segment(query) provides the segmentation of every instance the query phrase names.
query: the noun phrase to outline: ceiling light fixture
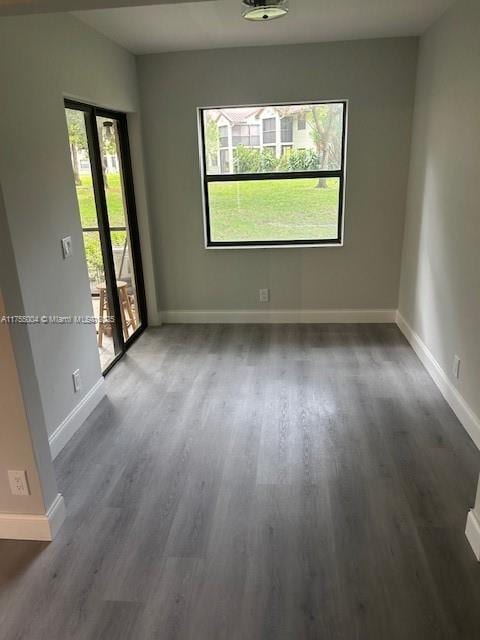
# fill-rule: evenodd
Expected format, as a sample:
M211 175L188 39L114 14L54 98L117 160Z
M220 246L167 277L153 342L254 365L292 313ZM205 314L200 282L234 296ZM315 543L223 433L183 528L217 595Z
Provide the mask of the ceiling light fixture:
M287 14L288 10L288 0L242 0L243 9L242 14L245 19L252 21L267 21L281 17Z

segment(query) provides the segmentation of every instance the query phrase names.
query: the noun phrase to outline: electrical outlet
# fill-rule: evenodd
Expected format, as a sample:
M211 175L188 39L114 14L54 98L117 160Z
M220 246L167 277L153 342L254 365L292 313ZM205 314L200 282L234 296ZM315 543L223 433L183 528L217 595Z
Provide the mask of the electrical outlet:
M269 303L270 293L268 288L263 288L265 289L259 289L259 301L262 303Z
M452 370L454 377L458 379L460 376L460 366L461 362L460 358L456 355L454 355Z
M72 241L71 236L67 236L67 237L62 238L61 243L62 244L62 248L63 258L65 259L69 258L72 254Z
M24 470L9 470L8 475L11 492L14 495L30 495L30 491L27 478L26 471Z
M73 385L75 393L80 391L82 387L82 383L79 368L72 373Z

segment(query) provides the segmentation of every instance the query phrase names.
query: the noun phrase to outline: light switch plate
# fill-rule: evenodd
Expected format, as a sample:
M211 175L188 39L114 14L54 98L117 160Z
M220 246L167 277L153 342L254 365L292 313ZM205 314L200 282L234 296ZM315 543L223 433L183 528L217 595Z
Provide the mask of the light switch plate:
M453 363L452 367L452 371L455 378L459 379L460 375L460 368L461 362L460 358L456 355L454 355Z
M79 392L81 390L82 386L82 382L79 368L72 373L73 384L74 390L75 392Z
M62 250L64 259L65 259L69 258L72 254L73 249L72 246L72 241L71 236L67 236L67 237L62 238L61 242L62 246Z

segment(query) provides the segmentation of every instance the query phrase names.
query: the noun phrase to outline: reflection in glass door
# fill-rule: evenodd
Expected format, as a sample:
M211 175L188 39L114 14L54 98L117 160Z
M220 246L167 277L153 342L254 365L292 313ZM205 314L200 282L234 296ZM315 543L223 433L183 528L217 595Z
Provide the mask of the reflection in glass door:
M80 213L93 309L93 314L97 319L97 339L102 371L107 371L145 327L145 305L138 236L126 121L125 115L107 111L86 105L66 101L66 112L72 165Z

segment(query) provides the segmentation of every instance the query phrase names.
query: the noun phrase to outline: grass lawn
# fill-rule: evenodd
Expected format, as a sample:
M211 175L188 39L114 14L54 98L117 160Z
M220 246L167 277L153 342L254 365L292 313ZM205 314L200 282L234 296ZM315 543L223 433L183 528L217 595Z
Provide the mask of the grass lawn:
M339 180L335 178L327 180L327 188L322 189L316 188L317 179L306 179L250 181L210 183L209 188L211 230L213 241L272 240L292 240L331 239L337 237L338 197ZM125 219L119 174L109 174L108 179L107 201L110 226L125 226ZM82 175L82 186L77 186L77 193L83 227L98 226L91 177ZM125 232L112 232L113 245L123 246Z
M213 241L243 241L332 239L337 237L339 182L336 178L327 180L327 188L317 188L317 179L306 179L250 181L210 183L209 190L211 232Z
M82 185L76 186L82 224L82 227L93 227L98 226L94 195L91 176L82 174L81 179ZM108 174L108 181L109 187L106 191L109 219L110 226L125 226L125 218L123 206L120 178L119 174Z
M82 184L76 187L82 227L97 227L98 223L93 189L91 176L82 174L81 179ZM126 226L119 174L108 174L108 187L106 194L110 226ZM83 235L85 252L89 274L92 279L104 280L102 254L98 232L85 232ZM123 248L127 233L123 231L112 231L111 235L113 247Z

